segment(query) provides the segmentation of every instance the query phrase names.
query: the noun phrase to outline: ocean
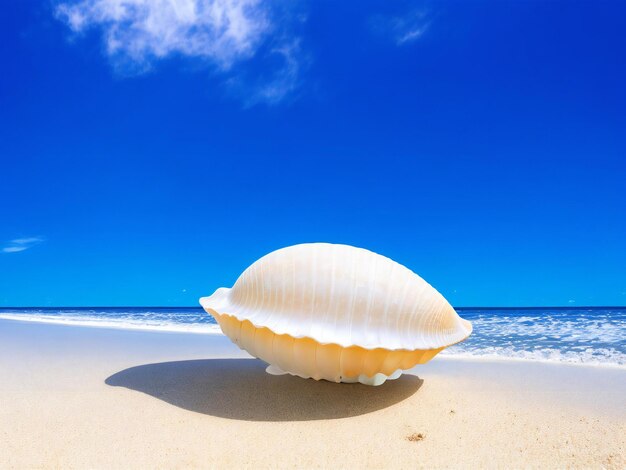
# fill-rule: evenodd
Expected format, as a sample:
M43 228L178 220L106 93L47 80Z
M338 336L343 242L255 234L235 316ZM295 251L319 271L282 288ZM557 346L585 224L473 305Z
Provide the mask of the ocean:
M474 327L473 333L466 341L445 350L440 354L471 358L508 359L619 367L626 367L626 308L606 307L591 307L587 308L457 308L458 313L464 318L471 321ZM18 320L99 327L196 333L201 334L221 334L221 330L213 318L200 308L177 307L173 308L112 307L108 308L0 308L0 319Z

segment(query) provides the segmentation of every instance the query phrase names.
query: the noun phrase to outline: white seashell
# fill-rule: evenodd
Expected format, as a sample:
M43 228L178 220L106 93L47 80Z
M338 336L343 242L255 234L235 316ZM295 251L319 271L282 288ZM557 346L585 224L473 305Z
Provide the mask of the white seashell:
M466 339L472 332L471 323L460 318L450 304L432 287L409 269L385 257L364 249L339 244L313 243L292 246L275 251L265 256L246 269L231 289L221 287L211 296L199 299L203 308L216 318L224 333L241 348L272 365L267 372L279 374L283 371L306 378L323 379L336 382L359 382L375 386L400 375L402 371L429 360L446 347Z

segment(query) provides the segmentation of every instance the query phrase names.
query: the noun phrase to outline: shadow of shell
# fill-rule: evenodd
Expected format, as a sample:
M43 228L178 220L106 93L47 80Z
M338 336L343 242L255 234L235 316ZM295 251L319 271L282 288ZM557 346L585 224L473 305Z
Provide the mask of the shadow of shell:
M404 375L399 379L374 388L359 384L340 384L288 376L271 376L265 372L266 363L253 359L206 359L147 364L125 369L105 379L107 385L138 391L190 411L231 419L254 421L301 421L344 418L361 415L389 407L410 397L421 387L423 380L413 375Z

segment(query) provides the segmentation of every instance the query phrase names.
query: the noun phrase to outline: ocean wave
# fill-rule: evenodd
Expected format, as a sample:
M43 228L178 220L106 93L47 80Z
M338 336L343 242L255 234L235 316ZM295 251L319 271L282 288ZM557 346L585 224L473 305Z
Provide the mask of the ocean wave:
M579 315L574 318L568 318L564 315L548 315L528 317L500 316L488 316L484 315L471 319L475 329L482 335L487 335L492 338L499 338L519 336L544 340L554 339L563 342L588 342L601 341L605 343L612 343L624 341L625 327L624 318L612 318L606 314L594 317Z
M452 347L441 352L440 354L445 357L468 359L503 360L512 360L567 364L574 365L600 366L605 367L626 368L626 354L614 349L601 348L579 352L563 351L551 348L529 351L516 349L509 347L494 347L470 350L472 349L457 350Z
M626 309L618 308L571 309L548 309L478 310L466 310L459 313L474 324L473 334L464 342L447 349L443 354L458 357L495 359L507 359L619 367L626 367Z

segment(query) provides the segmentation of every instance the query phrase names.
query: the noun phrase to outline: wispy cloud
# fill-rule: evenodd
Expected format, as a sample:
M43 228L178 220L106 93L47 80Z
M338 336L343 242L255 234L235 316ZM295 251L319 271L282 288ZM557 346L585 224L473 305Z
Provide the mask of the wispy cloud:
M371 22L372 28L375 32L388 36L399 46L411 43L423 36L430 26L431 22L427 11L422 9L417 9L399 16L388 17L378 16L374 17Z
M227 84L231 90L241 97L247 107L260 103L273 105L285 100L288 96L293 95L300 85L300 77L302 69L308 64L302 53L299 40L295 39L290 42L284 41L269 50L268 55L273 59L274 65L268 72L260 76L253 78L249 76L240 76L231 78Z
M182 57L200 60L211 65L214 69L223 73L231 71L235 65L254 57L279 27L272 18L271 3L261 0L82 0L74 1L70 0L59 4L56 9L57 17L64 21L74 33L82 33L91 29L99 31L103 40L105 53L117 71L124 75L141 73L151 70L158 61L172 57ZM276 88L272 91L252 90L259 95L257 99L273 103L280 100L292 90L296 81L293 77L298 71L297 57L293 54L282 53L288 66L282 69L286 74L274 82ZM276 48L289 48L285 44L293 43L294 37Z
M15 253L24 251L44 241L44 237L28 237L26 238L21 238L10 240L2 249L2 253Z

